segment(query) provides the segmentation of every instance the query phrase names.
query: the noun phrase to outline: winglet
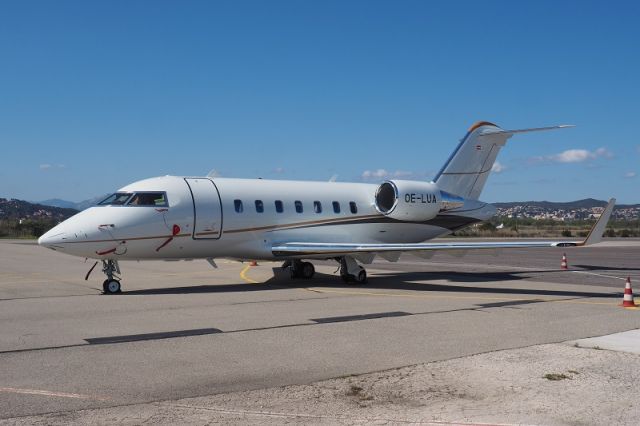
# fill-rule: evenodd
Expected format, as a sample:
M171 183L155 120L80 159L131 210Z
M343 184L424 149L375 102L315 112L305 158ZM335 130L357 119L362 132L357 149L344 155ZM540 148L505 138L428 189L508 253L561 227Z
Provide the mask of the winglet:
M600 217L594 225L587 237L584 241L577 244L580 246L585 246L595 244L601 242L603 234L613 211L615 204L615 198L611 198L608 203Z

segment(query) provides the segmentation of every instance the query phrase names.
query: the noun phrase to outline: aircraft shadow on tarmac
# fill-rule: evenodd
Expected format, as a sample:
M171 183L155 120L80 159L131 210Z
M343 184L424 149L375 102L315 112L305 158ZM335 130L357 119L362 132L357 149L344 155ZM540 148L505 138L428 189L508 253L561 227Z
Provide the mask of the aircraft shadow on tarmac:
M446 272L441 271L437 273L427 272L408 272L378 275L369 278L367 284L355 286L343 283L338 277L327 275L322 276L323 279L313 283L314 288L345 288L352 289L356 288L383 290L403 290L429 292L485 293L495 294L531 295L577 297L619 297L619 293L610 293L535 289L527 288L525 282L522 287L496 287L457 285L455 283L476 283L523 280L526 276L521 276L517 273L482 273ZM447 279L452 284L434 284L427 281ZM299 281L290 281L287 286L294 288ZM306 287L305 283L301 281L301 285Z
M640 271L640 268L634 267L618 267L606 266L586 265L572 265L575 267L591 271L595 270L610 271Z
M579 291L535 289L527 288L527 283L523 282L523 287L499 287L456 285L456 283L493 283L503 281L509 281L522 280L526 278L525 273L511 272L498 273L494 272L486 273L479 272L469 273L451 271L427 272L390 272L369 277L368 282L363 285L355 285L343 282L338 275L333 275L318 273L310 280L299 279L291 280L287 274L276 273L274 277L263 283L254 284L242 283L215 285L204 285L173 287L125 291L122 295L156 295L179 294L246 292L281 290L292 288L305 288L309 287L318 288L352 290L402 290L428 292L485 293L494 294L556 296L583 298L620 298L620 292L612 292L608 293ZM452 284L435 284L428 281L447 279Z

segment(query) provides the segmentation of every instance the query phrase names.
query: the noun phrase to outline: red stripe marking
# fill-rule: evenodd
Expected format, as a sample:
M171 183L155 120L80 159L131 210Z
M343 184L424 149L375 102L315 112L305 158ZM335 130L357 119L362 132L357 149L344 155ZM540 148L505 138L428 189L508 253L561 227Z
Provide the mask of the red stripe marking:
M100 252L96 251L96 255L102 255L100 256L112 253L116 251L116 248L114 248L112 249Z
M157 252L171 242L174 238L176 236L180 233L181 230L179 226L180 225L174 224L172 228L172 236L167 239L164 243L157 248L156 247L156 252Z

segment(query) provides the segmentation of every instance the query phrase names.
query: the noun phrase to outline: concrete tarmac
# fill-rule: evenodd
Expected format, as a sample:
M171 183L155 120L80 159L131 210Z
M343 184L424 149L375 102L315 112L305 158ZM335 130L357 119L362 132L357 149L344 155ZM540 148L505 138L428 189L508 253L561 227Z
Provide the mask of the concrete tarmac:
M122 262L123 294L112 296L101 295L102 274L96 269L87 282L83 277L93 263L38 247L32 242L0 240L0 418L193 397L294 384L304 384L330 378L382 370L510 348L581 339L639 328L640 311L620 308L625 277L640 283L640 244L636 241L608 242L600 246L568 250L570 271L559 270L563 249L510 250L497 257L475 253L459 258L439 254L426 261L405 255L399 263L377 262L368 266L369 283L362 286L346 285L335 275L336 263L316 262L317 276L312 280L292 281L282 276L274 279L271 262L252 267L236 262L219 260L217 271L204 261L178 262Z

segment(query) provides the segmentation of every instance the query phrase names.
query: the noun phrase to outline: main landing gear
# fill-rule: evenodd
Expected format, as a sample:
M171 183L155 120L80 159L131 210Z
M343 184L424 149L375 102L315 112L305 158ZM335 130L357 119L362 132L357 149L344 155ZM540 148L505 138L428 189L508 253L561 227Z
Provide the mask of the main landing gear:
M102 260L103 267L102 270L108 278L103 282L103 290L104 294L113 294L120 293L121 291L120 277L117 276L121 273L119 267L119 266L116 260Z
M340 275L343 281L347 283L363 284L367 282L367 277L366 270L355 261L355 259L349 256L343 256L343 257L335 259L340 262Z
M365 269L357 263L353 257L349 256L345 256L335 258L336 261L340 263L340 275L343 281L347 283L359 284L363 284L367 282L367 274ZM297 259L295 260L287 260L282 266L282 268L289 268L291 279L311 279L315 273L315 269L312 263L302 261Z
M288 261L283 264L283 268L290 267L290 275L292 279L300 278L305 279L311 279L315 273L315 269L312 263L308 262L304 262L300 260L295 260L291 261Z

